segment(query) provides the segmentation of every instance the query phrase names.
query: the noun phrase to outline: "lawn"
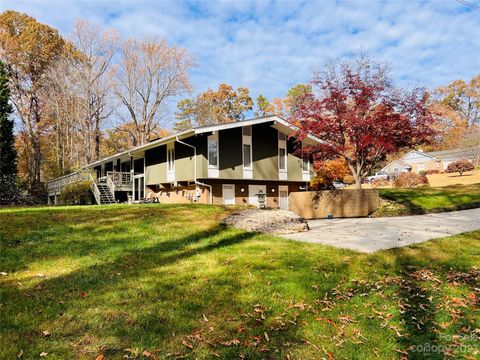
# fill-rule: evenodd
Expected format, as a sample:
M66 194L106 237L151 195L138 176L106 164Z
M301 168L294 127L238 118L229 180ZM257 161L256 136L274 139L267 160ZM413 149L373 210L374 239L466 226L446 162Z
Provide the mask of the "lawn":
M457 210L480 207L480 183L468 185L456 185L440 187L423 187L403 189L379 189L381 198L394 202L392 203L383 205L375 212L374 216L390 216L420 214L436 212L450 211Z
M427 175L428 181L429 179L430 186L437 187L444 186L459 185L463 185L480 184L480 170L475 171L467 172L461 176L457 173L449 174L445 173L441 174L435 174Z
M32 208L0 210L0 359L45 357L49 359L194 358L296 359L317 358L427 358L439 359L448 356L471 359L480 357L480 231L370 255L313 244L300 243L262 234L249 233L223 226L220 221L230 211L221 207L193 205L151 205Z

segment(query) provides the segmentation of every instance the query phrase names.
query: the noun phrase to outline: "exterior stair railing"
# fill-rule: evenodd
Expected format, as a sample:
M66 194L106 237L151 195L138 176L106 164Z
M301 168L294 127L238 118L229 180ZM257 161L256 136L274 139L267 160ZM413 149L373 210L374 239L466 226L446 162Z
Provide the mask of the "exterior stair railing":
M96 183L96 181L91 172L90 174L90 178L92 186L92 192L96 201L96 203L100 205L101 204L100 193L100 192Z
M112 179L109 173L107 173L106 178L106 183L107 185L110 190L111 193L114 197L115 191L115 184Z

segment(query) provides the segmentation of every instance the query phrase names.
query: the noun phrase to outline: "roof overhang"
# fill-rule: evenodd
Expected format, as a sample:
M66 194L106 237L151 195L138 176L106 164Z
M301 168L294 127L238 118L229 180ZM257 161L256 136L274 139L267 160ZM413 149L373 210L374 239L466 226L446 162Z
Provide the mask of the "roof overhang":
M183 131L148 143L94 162L85 166L85 168L90 168L115 160L124 156L131 156L133 157L144 156L145 151L177 140L181 140L196 135L210 133L233 128L266 123L272 123L272 127L289 136L295 134L299 129L298 127L284 119L276 115L275 115L265 117L222 124L218 124L209 126L199 127ZM312 135L308 135L302 142L309 145L319 144L324 142Z

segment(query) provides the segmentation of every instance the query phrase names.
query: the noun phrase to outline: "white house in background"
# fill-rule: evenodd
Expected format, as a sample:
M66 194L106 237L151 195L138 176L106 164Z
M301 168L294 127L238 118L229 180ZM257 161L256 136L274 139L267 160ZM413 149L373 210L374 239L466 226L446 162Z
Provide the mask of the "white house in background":
M414 150L409 152L401 158L397 160L394 160L385 166L382 170L383 171L390 174L394 173L411 172L431 171L434 170L442 172L447 168L449 164L455 161L466 159L473 162L476 165L480 159L480 146L468 148L429 152L425 152L421 150Z

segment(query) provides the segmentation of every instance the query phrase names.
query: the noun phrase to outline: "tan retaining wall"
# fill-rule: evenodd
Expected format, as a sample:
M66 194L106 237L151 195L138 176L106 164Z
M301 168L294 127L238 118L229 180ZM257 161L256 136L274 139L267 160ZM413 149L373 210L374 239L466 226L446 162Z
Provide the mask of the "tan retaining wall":
M348 190L326 191L292 192L289 196L289 209L306 219L311 219L326 218L331 213L334 218L341 217L363 217L367 216L380 206L380 199L378 190L374 189L365 189L363 190Z

